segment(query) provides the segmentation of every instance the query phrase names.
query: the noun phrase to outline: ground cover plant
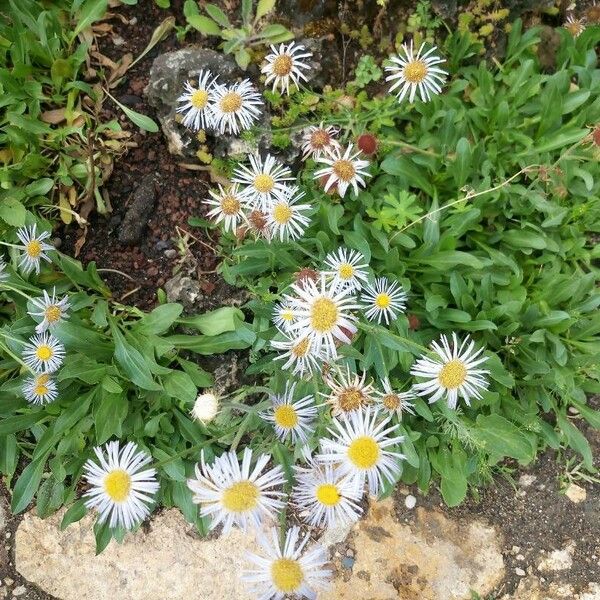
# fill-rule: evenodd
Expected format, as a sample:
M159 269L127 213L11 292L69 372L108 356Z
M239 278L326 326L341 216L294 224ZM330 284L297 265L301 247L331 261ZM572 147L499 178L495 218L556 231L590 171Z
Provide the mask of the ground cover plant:
M230 36L235 20L215 6L186 3L185 19L202 33L236 41L227 48L245 68L255 59L261 68L244 79L223 80L200 65L176 101L182 128L238 136L251 145L263 134L260 116L269 111L273 144L269 152L214 158L218 178L191 225L221 229L219 272L229 284L248 290L252 299L242 307L184 316L181 305L164 300L149 314L114 301L92 262L86 268L51 245L51 216L70 214L68 188L91 194L101 209L95 165L82 141L120 127L90 118L53 128L39 122L46 104L75 106L81 91L94 98L94 90L77 79L87 47L72 48L77 32L63 38L58 19L71 15L78 33L104 14L102 2L84 2L34 20L55 22L55 30L41 26L34 49L46 30L55 33L19 62L13 37L3 72L7 87L15 69L33 78L6 97L2 131L8 146L3 173L7 194L0 199L4 260L1 267L0 468L13 490L12 509L19 513L34 500L42 517L67 504L64 527L94 508L100 513L95 529L98 551L139 525L156 505L177 506L202 534L218 526L260 529L263 523L278 519L280 528L258 534L264 553L245 576L263 598L293 593L310 597L329 576L326 553L286 523L290 510L306 525L317 529L360 519L365 495L384 497L401 481L426 491L436 485L450 507L518 464L529 464L544 447L573 449L581 470L594 477L590 445L580 430L581 419L597 428L600 420L587 398L599 392L598 289L599 169L600 71L597 65L598 26L557 28L558 43L552 69L539 62L540 29L511 23L502 60L483 58L481 41L464 29L441 37L438 48L430 40L438 22L423 23L424 33L399 41L388 60L365 54L345 88L311 87L312 52L286 34L262 56L239 53L249 39L263 44L273 3L260 1L254 13L244 1L240 29ZM248 374L256 382L224 396L217 394L199 356L248 349ZM71 61L70 73L47 79L57 60ZM153 120L126 109L135 124L153 130ZM293 148L298 158L288 164L283 157ZM410 27L427 19L423 7ZM83 144L63 147L67 135ZM23 22L32 15L14 10Z

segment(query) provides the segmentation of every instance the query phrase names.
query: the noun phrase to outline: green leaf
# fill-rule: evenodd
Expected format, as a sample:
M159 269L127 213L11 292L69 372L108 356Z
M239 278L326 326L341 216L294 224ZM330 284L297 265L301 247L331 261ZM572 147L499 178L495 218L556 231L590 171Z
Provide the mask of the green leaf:
M259 0L256 11L255 20L256 21L273 11L275 7L276 0Z
M88 511L85 505L85 499L81 498L74 502L67 510L64 515L60 525L60 529L63 530L67 528L71 524L79 521L86 515Z
M215 336L230 331L235 331L237 324L244 319L243 313L240 309L232 307L223 307L213 311L192 317L179 318L177 323L198 329L203 334L207 336Z
M561 430L565 435L567 439L568 445L581 455L583 459L585 467L590 471L595 472L593 461L593 457L590 445L587 439L573 423L563 415L557 415L557 422Z
M155 133L159 131L158 125L149 117L145 115L139 113L129 108L118 101L112 97L113 100L121 109L130 120L141 129L148 132Z
M441 491L444 501L450 508L458 505L463 501L466 496L467 490L467 480L463 473L456 471L451 477L442 476L441 481Z
M458 187L462 187L467 180L471 164L471 150L470 145L467 139L463 137L459 139L456 148L456 160L455 158L453 173L455 181Z
M9 225L13 227L24 227L27 214L26 209L20 201L14 198L6 197L0 201L0 218L6 222Z
M217 23L213 20L205 16L201 15L191 15L187 17L188 23L195 29L201 33L208 36L212 35L221 36L221 29Z
M103 17L107 10L107 0L87 0L82 6L77 16L77 24L71 35L71 40L75 39L79 33L91 25L96 21Z
M42 476L47 457L47 453L27 465L19 477L15 485L11 501L11 509L13 513L17 514L25 510L29 505L38 489Z
M231 24L226 14L217 6L213 4L205 4L204 8L211 18L224 28L230 28Z
M197 389L190 376L186 373L179 371L173 371L162 378L163 387L166 393L173 398L188 403L193 403L197 394Z
M444 271L452 267L459 266L468 266L474 269L482 269L484 265L481 260L472 254L460 251L442 251L429 256L425 256L414 259L411 256L411 260L417 260L418 262L427 264Z
M134 329L137 333L146 334L151 334L160 335L167 331L178 318L183 310L183 305L175 303L167 303L159 306L146 315L135 325Z
M535 456L536 448L532 446L529 438L512 423L503 417L497 414L479 415L476 420L476 427L472 428L472 433L476 439L484 443L486 450L497 457L511 457L516 459L523 464L531 462Z
M127 415L129 404L126 397L122 394L113 394L105 391L95 400L93 413L96 436L96 442L101 445L113 436L120 437L122 433L122 424Z

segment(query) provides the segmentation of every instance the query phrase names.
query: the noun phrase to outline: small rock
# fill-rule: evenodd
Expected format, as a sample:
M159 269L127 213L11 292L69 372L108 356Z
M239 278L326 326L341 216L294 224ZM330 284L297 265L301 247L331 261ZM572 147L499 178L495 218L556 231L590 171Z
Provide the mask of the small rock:
M126 105L129 106L133 106L142 102L142 100L139 96L131 94L123 94L118 98L121 103Z
M575 484L570 484L565 493L566 496L574 503L578 503L582 502L586 500L587 494L586 489L582 487Z
M27 591L25 587L26 586L20 585L13 590L12 594L16 597L21 596L27 592Z
M535 475L527 474L523 474L519 477L518 484L521 487L528 487L536 480L536 476Z
M132 201L120 226L118 239L122 244L134 245L140 242L143 233L154 208L156 197L155 181L151 178L143 179L133 195Z
M564 548L559 550L554 550L548 554L548 556L542 559L538 565L538 570L543 571L554 571L570 569L572 565L572 557L575 547L575 543L572 542Z
M415 497L413 495L409 494L405 499L405 504L406 508L411 509L415 507L417 501Z
M112 41L114 45L119 46L123 45L125 41L121 36L116 35L112 37Z
M5 584L10 587L11 586L15 583L13 579L8 577L4 579Z
M199 282L189 277L179 274L165 282L164 288L169 302L181 302L186 309L192 309L196 301L201 294Z
M519 554L516 556L516 560L523 561L525 558L523 554Z
M524 577L526 576L526 572L522 568L518 567L516 568L515 569L515 573L520 577Z
M176 257L177 255L177 250L171 248L164 251L164 254L166 258L172 259Z
M342 559L342 564L343 568L348 569L352 569L355 562L355 559L351 557L346 557Z
M520 551L520 547L516 545L513 545L511 549L511 552L514 556L514 554L518 554Z

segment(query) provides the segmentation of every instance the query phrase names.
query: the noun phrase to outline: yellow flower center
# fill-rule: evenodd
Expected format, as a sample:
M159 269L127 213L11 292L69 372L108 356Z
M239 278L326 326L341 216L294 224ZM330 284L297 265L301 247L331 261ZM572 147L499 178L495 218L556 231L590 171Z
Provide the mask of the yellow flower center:
M291 56L286 54L282 54L275 59L272 64L272 69L274 74L280 77L284 76L289 75L292 70L293 62Z
M104 489L106 493L113 502L122 502L128 499L131 488L131 476L125 471L121 469L116 469L107 474L104 480Z
M290 322L294 320L294 314L292 310L290 309L283 310L280 316L285 321L290 321Z
M585 28L583 24L580 20L575 20L575 21L567 23L566 27L569 32L575 37L579 36L584 30Z
M309 338L305 338L302 340L291 349L292 354L298 358L306 356L310 348L310 343Z
M467 370L463 363L459 359L454 359L444 365L438 376L438 380L442 387L450 389L458 388L465 380L467 375Z
M34 394L38 396L42 396L46 395L49 391L49 387L47 385L50 379L49 374L42 374L37 377L35 383Z
M310 143L313 148L319 150L329 145L330 141L330 136L325 129L318 129L311 134Z
M405 79L409 82L415 84L421 83L425 78L427 76L428 70L427 66L425 62L419 59L420 60L415 60L407 64L404 68L403 74Z
M49 346L44 344L39 346L36 350L36 355L38 359L42 361L46 361L50 359L53 355L53 349Z
M190 101L193 107L197 109L203 109L207 104L209 96L206 90L199 89L194 92L191 97Z
M42 384L38 384L35 388L33 393L37 396L43 396L49 393L49 389L47 386Z
M229 92L222 97L220 101L220 106L221 110L225 113L232 113L238 111L242 106L242 98L240 94L236 92Z
M235 196L228 195L221 199L221 209L224 215L235 215L239 212L240 208L240 202Z
M321 297L314 301L311 308L311 325L314 330L321 333L330 332L338 321L338 309L334 301L325 297Z
M254 182L254 186L257 191L261 193L268 193L272 191L274 187L275 183L274 179L270 175L262 173L255 177Z
M37 240L32 240L26 244L26 251L27 255L31 258L37 258L41 255L42 249L41 243Z
M342 159L337 161L333 164L332 169L336 176L342 181L347 182L351 180L354 176L356 172L353 163L348 160Z
M353 266L349 263L345 263L340 265L338 271L341 278L346 280L352 278L354 274L355 271Z
M389 294L385 293L381 293L377 295L375 299L375 303L376 307L381 309L385 309L389 307L391 303L391 298Z
M50 323L55 323L61 319L62 313L61 308L57 305L51 305L46 308L44 313L45 315L45 319Z
M401 406L401 398L396 394L391 393L386 395L382 398L382 402L385 408L391 411L398 410Z
M319 502L327 506L334 506L338 504L340 500L340 495L336 486L332 484L322 484L317 487L316 492L316 497Z
M297 560L285 558L279 558L274 561L271 566L271 575L274 586L279 591L285 593L291 593L298 589L302 583L304 576L300 565Z
M284 225L289 222L293 214L291 207L285 202L281 202L276 205L273 209L273 217L274 221L280 225Z
M358 409L367 404L367 399L361 390L352 387L342 390L338 395L338 404L341 410L345 412L350 412Z
M348 457L353 464L355 466L360 469L368 469L374 467L379 458L380 450L378 444L372 437L366 436L362 436L354 440L350 445L348 449Z
M253 482L245 480L235 483L223 491L222 498L222 503L226 510L236 513L242 513L253 509L257 506L259 497L259 489Z
M295 427L298 422L298 417L295 409L289 404L282 404L284 405L277 406L274 411L274 419L276 424L285 429L291 429Z

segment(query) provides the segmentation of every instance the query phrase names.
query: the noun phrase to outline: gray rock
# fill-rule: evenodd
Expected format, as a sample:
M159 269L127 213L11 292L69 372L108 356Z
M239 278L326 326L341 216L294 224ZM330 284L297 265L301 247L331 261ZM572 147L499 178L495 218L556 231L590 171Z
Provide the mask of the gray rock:
M188 276L179 273L165 283L165 291L169 302L180 302L186 310L191 310L202 293L200 287L199 282Z
M130 205L120 226L119 233L119 241L122 243L132 245L139 243L146 227L149 219L154 209L156 198L156 185L154 179L153 178L143 179L138 187L135 191Z

